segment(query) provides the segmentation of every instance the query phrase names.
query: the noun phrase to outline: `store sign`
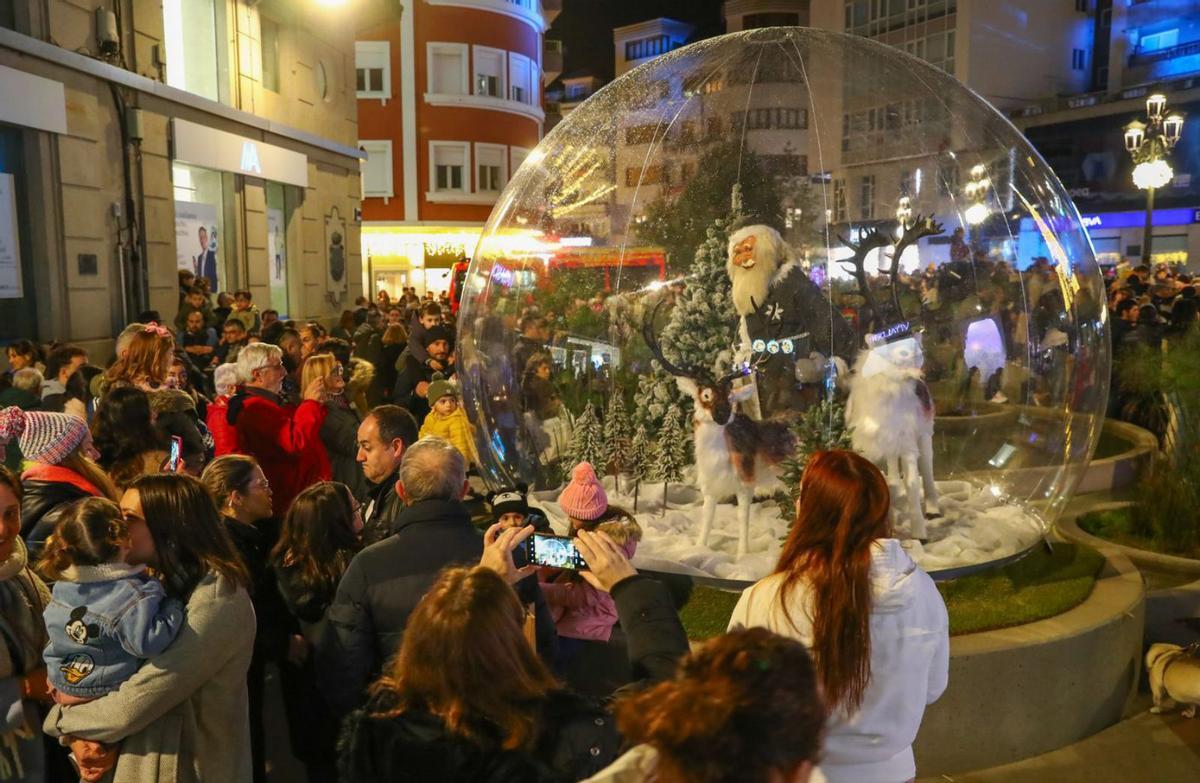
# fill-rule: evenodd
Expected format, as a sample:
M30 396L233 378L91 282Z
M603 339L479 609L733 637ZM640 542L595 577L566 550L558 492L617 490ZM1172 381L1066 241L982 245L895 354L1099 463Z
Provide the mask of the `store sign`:
M258 177L272 181L304 187L308 185L307 157L301 153L176 118L173 122L174 134L174 160L206 168Z
M1144 211L1121 212L1081 215L1082 225L1086 228L1104 229L1139 228L1145 225L1146 216ZM1200 208L1175 208L1154 211L1152 221L1155 226L1200 224Z
M65 91L63 83L6 67L0 65L0 122L62 134L67 134Z

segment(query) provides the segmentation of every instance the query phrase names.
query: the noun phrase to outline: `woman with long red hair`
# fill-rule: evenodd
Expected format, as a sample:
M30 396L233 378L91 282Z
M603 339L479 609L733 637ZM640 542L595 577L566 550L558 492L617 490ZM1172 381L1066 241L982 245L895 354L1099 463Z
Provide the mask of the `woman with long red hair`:
M849 450L813 453L804 469L796 518L774 573L745 590L734 611L730 625L759 626L800 641L811 650L830 715L821 765L813 780L835 783L901 783L916 777L912 746L926 706L938 698L947 685L949 655L948 620L945 605L929 576L919 569L892 534L889 486L877 466Z

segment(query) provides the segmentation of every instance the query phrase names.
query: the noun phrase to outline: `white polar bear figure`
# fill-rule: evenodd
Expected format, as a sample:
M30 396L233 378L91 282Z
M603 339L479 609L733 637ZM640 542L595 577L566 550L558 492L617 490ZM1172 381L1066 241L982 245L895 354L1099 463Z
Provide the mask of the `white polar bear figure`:
M877 463L886 463L889 484L905 488L904 514L908 519L912 538L926 539L926 514L941 514L941 505L933 475L932 448L934 409L932 398L923 378L923 355L919 335L910 333L903 324L901 328L868 337L869 348L861 351L856 361L846 408L846 423L852 430L852 445L863 456ZM898 512L902 508L893 504Z

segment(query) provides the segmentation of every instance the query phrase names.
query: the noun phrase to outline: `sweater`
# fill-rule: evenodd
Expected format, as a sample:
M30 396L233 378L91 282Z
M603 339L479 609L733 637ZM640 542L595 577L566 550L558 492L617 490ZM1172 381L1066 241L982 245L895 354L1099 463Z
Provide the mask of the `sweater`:
M873 546L871 570L872 610L869 623L871 675L861 705L853 715L837 707L827 722L822 764L812 779L818 783L899 783L916 777L912 746L927 705L937 700L947 686L949 662L948 616L945 605L931 578L917 567L896 539L880 539ZM744 591L732 614L730 626L762 627L812 646L811 595L801 584L789 596L789 609L794 625L786 619L778 600L783 574L772 574Z
M435 408L428 413L419 431L419 438L433 436L443 438L451 443L463 456L468 465L478 465L480 461L474 439L473 429L460 403L451 414L442 414Z
M241 452L256 458L273 491L273 510L276 517L282 519L296 496L309 486L330 479L332 474L327 454L320 441L319 432L327 413L326 407L313 400L306 400L295 406L283 406L279 396L258 388L246 387L230 400L226 421L236 429L238 446Z
M94 741L122 743L110 783L208 783L212 781L248 781L252 779L246 677L253 649L255 620L247 591L212 573L204 577L187 599L185 625L167 651L149 660L115 691L91 702L67 707L53 706L44 724L44 731L55 738L70 735Z
M618 618L616 606L611 595L594 587L568 571L558 575L556 579L542 584L542 591L556 622L557 633L560 637L608 643ZM608 521L598 526L598 530L606 533L622 548L627 558L632 559L636 551L637 543L643 533L633 517L623 517Z

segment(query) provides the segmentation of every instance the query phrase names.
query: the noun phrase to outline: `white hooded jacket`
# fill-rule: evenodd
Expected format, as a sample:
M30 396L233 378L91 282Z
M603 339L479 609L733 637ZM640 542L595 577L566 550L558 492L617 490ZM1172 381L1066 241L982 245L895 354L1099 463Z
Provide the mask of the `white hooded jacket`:
M861 707L851 716L837 708L828 720L820 767L812 779L817 783L901 783L915 777L916 772L912 746L927 705L939 698L947 686L949 659L948 617L945 605L931 578L918 568L895 538L875 541L872 554L871 674ZM760 626L812 647L811 594L801 584L788 597L792 623L785 616L778 599L783 576L775 573L745 590L733 612L729 626Z

